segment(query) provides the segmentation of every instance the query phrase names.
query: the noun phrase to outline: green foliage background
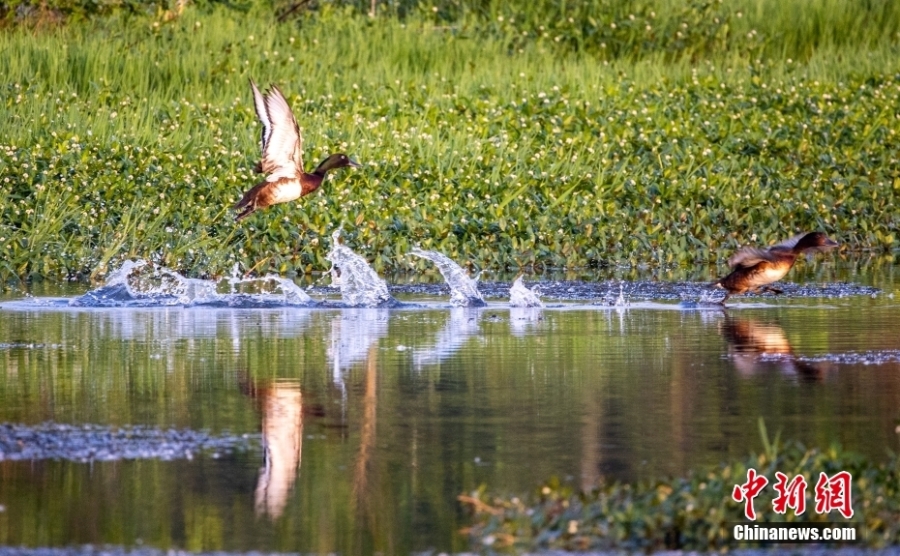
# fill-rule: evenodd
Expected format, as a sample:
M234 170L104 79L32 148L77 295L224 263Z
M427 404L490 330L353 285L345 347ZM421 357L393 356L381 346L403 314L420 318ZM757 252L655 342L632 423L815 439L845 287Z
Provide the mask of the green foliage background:
M890 1L756 0L698 2L597 0L585 2L378 2L374 18L369 3L313 2L291 12L291 3L5 2L0 10L7 25L0 35L0 188L0 277L84 277L128 257L144 257L194 275L222 274L238 263L257 272L305 273L323 270L332 230L343 225L345 240L381 270L424 264L403 257L413 245L440 250L455 259L493 268L622 264L673 265L723 261L740 244L773 242L802 230L823 229L851 249L893 252L898 247L896 193L900 187L898 151L900 5ZM262 212L236 225L227 210L259 178L250 171L258 155L258 129L247 82L251 77L263 85L276 82L286 93L303 130L307 166L340 149L364 163L362 170L338 172L316 195Z

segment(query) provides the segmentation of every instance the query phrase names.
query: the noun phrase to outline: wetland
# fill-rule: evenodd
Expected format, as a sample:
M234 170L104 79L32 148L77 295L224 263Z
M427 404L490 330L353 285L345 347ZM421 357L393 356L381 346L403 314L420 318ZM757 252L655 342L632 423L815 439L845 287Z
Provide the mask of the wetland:
M359 2L253 2L0 2L0 279L0 553L260 551L356 554L478 550L508 544L514 549L719 547L668 541L671 525L692 512L716 528L707 510L740 513L725 493L706 487L753 465L811 475L846 463L858 475L856 505L874 547L900 545L896 505L900 340L896 330L900 167L900 3L829 0L666 0ZM303 132L307 164L340 149L363 166L330 178L317 194L234 221L230 208L255 181L259 131L247 82L282 88ZM800 261L783 282L784 296L741 296L717 306L710 287L739 246L768 246L802 231L822 231L842 244L832 255ZM645 501L600 513L609 523L583 521L571 492L626 492L650 484ZM323 277L333 264L342 271L338 288ZM702 537L703 527L683 526L684 539ZM634 523L647 524L648 539L633 539ZM572 536L573 525L607 535Z
M454 307L446 286L428 278L390 283L391 294L407 304L396 308L290 305L280 293L269 294L281 304L232 306L147 305L115 308L70 304L90 290L87 286L37 286L32 297L7 293L0 305L0 423L0 449L7 453L0 466L0 545L50 547L89 544L234 551L371 552L463 551L470 547L462 531L471 519L456 497L488 484L492 492L526 495L552 476L577 491L607 481L634 481L685 474L696 468L742 459L761 448L758 424L761 417L772 434L822 448L835 444L879 462L899 446L896 425L900 403L900 335L891 332L898 305L894 266L873 274L862 268L821 264L800 265L784 296L736 296L727 307L694 308L679 301L685 290L700 295L709 282L612 279L595 283L534 276L525 279L543 293L544 307L519 308L508 305L509 281L484 284L484 307ZM314 283L303 288L316 301L341 301L338 289ZM118 457L85 453L94 437L114 452L118 437L129 439ZM170 450L172 436L187 443Z

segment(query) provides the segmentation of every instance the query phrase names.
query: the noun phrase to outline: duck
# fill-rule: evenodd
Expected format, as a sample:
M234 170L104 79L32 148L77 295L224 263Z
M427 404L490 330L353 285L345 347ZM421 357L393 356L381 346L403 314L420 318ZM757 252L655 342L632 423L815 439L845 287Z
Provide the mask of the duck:
M328 171L345 167L359 167L358 163L342 152L331 154L311 172L305 172L302 157L302 137L294 115L284 95L278 87L273 84L264 96L253 80L250 80L256 114L262 125L261 140L262 159L253 167L255 172L267 175L265 179L244 193L241 200L232 208L238 212L235 217L236 222L242 220L257 210L281 203L290 202L314 192L320 188Z
M829 251L840 245L822 232L811 232L800 234L768 248L743 247L728 259L729 266L733 269L731 273L714 283L714 287L726 290L726 296L718 303L723 303L732 295L742 294L747 292L756 293L767 291L778 294L784 292L768 285L781 279L787 274L800 254L810 254Z

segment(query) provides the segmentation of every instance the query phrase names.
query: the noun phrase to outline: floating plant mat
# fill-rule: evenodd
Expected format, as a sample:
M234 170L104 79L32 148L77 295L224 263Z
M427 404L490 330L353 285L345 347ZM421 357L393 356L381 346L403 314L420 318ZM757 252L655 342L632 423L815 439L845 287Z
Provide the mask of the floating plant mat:
M642 300L659 300L678 301L691 299L700 300L705 296L722 297L722 290L712 289L708 283L686 282L616 281L594 282L572 281L541 281L536 283L542 298L564 301L616 302L620 294L628 301ZM841 298L853 296L870 296L879 294L881 290L874 287L850 283L799 284L780 282L776 286L784 292L781 296L767 294L763 296L734 296L734 301L744 298L806 297L811 298ZM448 295L448 286L439 284L394 284L390 289L395 294L431 296ZM509 297L510 284L503 282L481 282L478 288L486 298L496 299ZM309 292L313 294L324 292L328 288L310 288ZM534 281L528 285L535 286Z
M190 430L160 429L143 426L116 427L95 425L73 425L46 423L35 426L17 424L0 424L0 460L68 460L78 462L153 459L167 460L188 459L201 454L209 454L215 457L224 453L246 450L259 445L259 435L212 435L205 432Z
M828 363L850 365L881 365L891 363L900 363L900 350L891 349L887 350L877 350L862 352L852 352L828 354L816 356L806 356L792 357L781 354L761 354L761 360L767 361L778 362L790 359L798 362L807 363Z

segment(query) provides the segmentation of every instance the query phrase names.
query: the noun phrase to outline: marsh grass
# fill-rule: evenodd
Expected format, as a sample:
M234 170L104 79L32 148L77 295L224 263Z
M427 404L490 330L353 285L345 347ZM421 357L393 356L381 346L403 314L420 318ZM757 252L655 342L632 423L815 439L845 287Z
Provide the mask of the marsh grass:
M899 185L897 115L900 111L900 69L892 4L868 3L882 10L865 26L858 11L838 11L808 28L787 24L799 4L785 1L779 16L770 0L728 5L729 38L759 21L772 25L733 44L678 54L664 46L622 46L633 55L605 56L587 46L530 34L529 22L500 14L500 5L466 12L448 24L440 11L411 12L404 18L370 18L327 6L292 23L276 25L264 5L240 13L216 6L189 8L177 19L124 14L49 29L13 28L0 33L0 120L7 122L0 146L0 245L0 275L85 277L127 257L145 257L191 274L222 274L237 263L260 272L303 273L326 269L331 230L343 224L346 241L382 270L418 264L403 256L414 244L486 267L709 263L723 260L741 243L769 243L805 229L823 229L853 250L891 251L899 246L894 201ZM335 151L347 151L364 163L362 170L336 172L320 193L261 212L236 226L227 210L258 178L250 170L258 155L258 129L247 84L251 77L261 84L276 83L286 92L304 134L307 167ZM675 2L643 5L676 22ZM833 0L811 2L810 11L823 19ZM807 50L794 60L787 57L792 39Z

